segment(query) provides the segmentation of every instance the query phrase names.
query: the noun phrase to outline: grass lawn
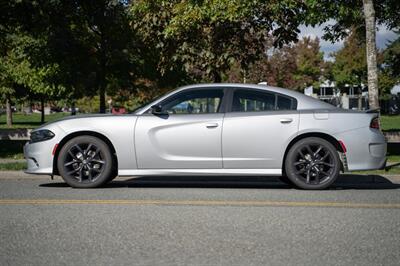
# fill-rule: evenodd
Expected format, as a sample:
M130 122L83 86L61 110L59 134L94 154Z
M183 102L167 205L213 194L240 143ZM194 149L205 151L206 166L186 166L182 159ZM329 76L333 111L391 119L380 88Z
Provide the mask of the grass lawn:
M12 128L35 128L41 125L41 114L37 113L29 114L14 113L13 116L13 124ZM45 115L45 122L48 122L56 120L66 116L70 116L70 113L52 113L54 114ZM4 114L6 113L0 114L0 129L4 128L8 128L6 124L6 114Z
M12 162L10 163L0 163L0 171L12 171L23 170L27 168L26 162Z
M400 131L400 115L389 116L385 115L383 116L381 116L381 126L383 131Z

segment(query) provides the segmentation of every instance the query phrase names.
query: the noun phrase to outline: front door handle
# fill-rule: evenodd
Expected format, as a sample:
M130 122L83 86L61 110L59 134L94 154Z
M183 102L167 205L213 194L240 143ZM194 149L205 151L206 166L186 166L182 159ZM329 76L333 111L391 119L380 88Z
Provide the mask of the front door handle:
M281 117L280 122L284 124L290 123L294 120L291 118L282 118Z
M218 127L218 123L209 123L205 125L207 126L205 127L209 128L213 128Z

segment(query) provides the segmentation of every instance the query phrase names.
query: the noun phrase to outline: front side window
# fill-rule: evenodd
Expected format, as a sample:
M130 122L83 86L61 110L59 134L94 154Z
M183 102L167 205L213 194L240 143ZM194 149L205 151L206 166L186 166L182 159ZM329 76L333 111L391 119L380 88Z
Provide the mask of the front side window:
M178 95L174 96L162 103L162 110L171 114L194 114L215 113L219 112L220 106L222 101L223 93L223 89L203 89L199 90L190 90L186 92L180 93Z

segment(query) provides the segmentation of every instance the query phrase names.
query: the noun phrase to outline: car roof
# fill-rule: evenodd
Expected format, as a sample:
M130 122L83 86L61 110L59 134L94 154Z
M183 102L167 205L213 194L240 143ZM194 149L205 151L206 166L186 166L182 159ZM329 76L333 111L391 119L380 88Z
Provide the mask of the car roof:
M266 85L259 84L241 83L206 83L202 84L196 84L184 86L179 88L180 90L184 90L194 88L208 88L212 87L229 88L235 89L239 88L250 89L257 89L280 93L285 94L289 96L295 97L303 94L300 93L292 90ZM179 90L175 90L175 92L177 91Z

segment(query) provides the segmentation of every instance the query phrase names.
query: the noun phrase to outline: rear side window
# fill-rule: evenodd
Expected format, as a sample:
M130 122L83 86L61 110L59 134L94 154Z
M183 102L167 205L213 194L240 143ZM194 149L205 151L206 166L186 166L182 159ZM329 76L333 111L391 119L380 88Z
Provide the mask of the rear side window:
M275 93L252 90L236 90L234 93L232 103L232 112L249 112L283 110L296 110L296 100L290 97L283 96Z
M267 93L254 91L244 90L238 90L234 92L232 108L232 112L243 112L266 111L275 110L275 95L271 93Z
M277 110L292 110L292 99L290 98L279 95L277 97Z

